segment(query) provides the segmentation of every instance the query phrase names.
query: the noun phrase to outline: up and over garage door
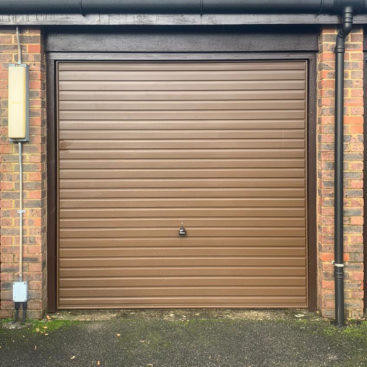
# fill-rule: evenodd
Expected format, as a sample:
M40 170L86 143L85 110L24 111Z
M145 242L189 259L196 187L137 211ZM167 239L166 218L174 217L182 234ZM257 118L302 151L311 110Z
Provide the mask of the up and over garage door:
M81 308L166 307L307 307L307 301L306 145L307 109L307 62L260 61L256 62L60 62L58 70L58 187L59 206L58 265L58 307L62 309ZM186 237L178 236L181 225L186 229Z

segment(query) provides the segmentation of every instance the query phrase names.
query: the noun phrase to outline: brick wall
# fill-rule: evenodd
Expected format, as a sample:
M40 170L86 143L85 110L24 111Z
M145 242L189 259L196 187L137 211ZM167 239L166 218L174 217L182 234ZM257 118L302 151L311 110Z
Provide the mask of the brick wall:
M344 178L345 189L344 194L344 215L345 277L345 300L347 316L353 318L360 318L363 314L363 111L363 30L356 27L348 37L346 44L345 67L345 129L344 142L345 150L344 167L345 171ZM318 125L317 129L318 163L317 171L318 181L317 215L318 231L317 243L318 249L318 301L320 310L324 316L334 318L334 270L331 262L334 258L334 92L334 85L335 57L334 53L336 34L336 28L324 28L321 33L319 41L320 51L318 57Z
M41 34L38 28L21 28L21 38L23 59L30 67L31 131L31 141L24 146L24 183L25 225L24 231L25 279L29 281L30 292L29 313L30 317L39 317L46 305L46 207L46 138L45 83L44 56L42 50ZM355 28L348 38L346 46L346 74L345 95L346 99L345 118L345 247L346 275L345 288L347 316L358 319L363 314L363 239L362 235L363 217L363 54L362 46L363 34L361 29ZM317 214L318 232L317 239L318 261L318 304L323 316L334 318L334 282L332 261L334 257L334 188L334 71L335 67L334 54L336 28L324 28L320 35L320 52L318 56L318 101L317 154L318 160L317 171L318 181ZM7 141L7 65L17 61L15 31L14 27L0 28L0 196L1 274L0 317L11 317L13 306L11 299L11 283L17 276L18 246L19 242L18 229L18 182L17 147Z
M46 273L45 269L46 233L46 150L45 139L46 135L45 102L45 64L42 50L41 33L39 28L20 28L20 39L22 47L22 61L30 66L30 142L24 145L24 201L25 211L24 218L25 222L24 231L24 279L29 281L29 296L30 300L28 304L30 317L40 317L45 305ZM12 315L13 307L11 285L12 281L17 279L18 273L19 223L17 211L19 207L19 185L17 145L7 141L7 74L8 63L17 63L17 49L15 31L15 27L0 28L0 169L1 189L0 193L1 203L0 209L1 231L1 272L0 317L8 317Z

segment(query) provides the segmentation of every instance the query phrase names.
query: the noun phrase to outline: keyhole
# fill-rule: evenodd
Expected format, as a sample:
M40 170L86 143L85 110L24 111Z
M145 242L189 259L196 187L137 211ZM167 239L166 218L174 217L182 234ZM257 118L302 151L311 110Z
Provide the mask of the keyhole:
M186 230L182 221L179 231L179 236L181 237L185 237L187 234Z

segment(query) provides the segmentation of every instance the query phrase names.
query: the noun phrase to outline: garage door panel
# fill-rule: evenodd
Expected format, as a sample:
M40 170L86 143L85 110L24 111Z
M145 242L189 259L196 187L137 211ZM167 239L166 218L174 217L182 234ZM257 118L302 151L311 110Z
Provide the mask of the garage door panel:
M238 110L204 111L187 111L183 110L179 111L132 111L79 111L81 110L75 111L61 110L59 113L60 118L66 120L76 119L83 120L100 120L98 119L115 120L168 120L183 119L190 120L231 119L235 120L248 118L249 119L299 119L304 118L305 112L303 109L287 110L268 110L258 109L259 110L236 111Z
M191 188L225 188L254 187L265 187L294 188L299 188L304 187L304 179L293 178L281 179L273 178L272 180L256 179L213 179L209 178L205 180L201 179L142 179L138 180L128 179L97 179L60 179L60 188L92 188L96 189L115 188Z
M136 101L129 102L117 101L93 101L89 102L83 101L60 101L60 108L69 111L82 111L80 110L97 111L111 110L118 111L127 111L138 108L139 111L159 111L182 110L255 110L259 109L266 110L280 110L284 109L291 110L299 110L304 108L303 100L287 100L276 100L275 101L267 100L265 105L263 100L258 101L254 100L248 101L244 100L232 101L199 101L170 101L140 102L138 106L136 105Z
M154 159L167 158L167 156L173 159L178 158L189 159L193 158L204 159L216 158L223 159L256 158L270 158L304 158L305 154L304 149L224 149L220 150L216 149L190 150L181 149L181 150L170 149L162 150L158 149L152 150L127 150L123 151L119 150L94 150L90 149L80 150L60 150L60 159L101 159L106 158L117 159L121 158L128 159Z
M226 81L255 80L259 81L264 80L304 80L304 70L251 70L250 71L238 70L233 71L223 70L221 72L204 70L198 71L188 71L184 70L176 71L167 70L161 71L140 71L136 72L132 71L101 70L97 73L94 71L83 71L85 70L72 71L60 70L59 77L59 81L88 81L92 80L97 81L147 81L192 81L196 82L205 81L215 82L223 80Z
M61 219L60 223L63 228L137 228L141 228L145 227L149 228L172 227L176 229L181 224L180 220L167 218L161 219L115 219L111 218L107 219L93 219L89 218L85 219L74 219ZM304 218L286 218L268 218L259 220L258 218L247 218L243 219L235 218L201 219L203 218L193 219L188 218L184 220L185 226L193 228L196 227L216 227L220 226L225 227L250 227L254 226L259 227L299 227L304 225Z
M216 100L220 101L233 100L304 100L304 90L279 90L261 91L188 91L102 91L98 90L88 91L60 91L59 96L59 101L146 101L197 101Z
M201 277L141 277L133 278L129 277L113 278L78 278L78 289L83 288L105 287L107 283L111 287L170 287L175 286L189 287L194 284L198 287L212 286L219 287L232 287L236 286L243 287L264 287L277 286L281 283L285 287L305 287L306 283L306 278L301 276L297 277L213 277L209 278ZM75 289L75 279L64 278L60 283L60 288Z
M104 208L103 216L109 218L114 218L118 217L119 209L124 208L204 208L219 207L224 208L241 207L245 208L250 207L283 207L291 208L304 206L304 199L287 198L283 199L242 199L238 198L223 199L219 198L197 199L176 198L171 200L161 198L148 200L140 199L103 199L95 198L94 200L82 199L70 199L60 200L61 207L74 209L76 210L64 210L62 218L76 218L80 217L85 218L89 218L93 217L98 218L100 212L96 210L88 211L77 210L83 208ZM115 210L109 208L120 208ZM98 192L94 194L98 197Z
M270 217L285 218L304 218L305 214L304 208L298 208L288 207L280 209L256 208L235 208L216 208L182 209L104 209L103 218L108 218L108 220L115 218L123 219L124 218L141 218L148 219L152 218L165 220L169 218L176 218L176 220L185 222L199 218L218 218L225 221L229 218L234 219L258 218L263 221ZM67 209L63 210L59 220L79 220L77 219L93 220L93 218L101 218L101 211L95 208L83 210L77 209ZM76 206L80 207L80 205L74 204Z
M183 287L180 289L173 287L168 287L126 288L108 288L80 288L74 289L60 288L60 296L64 298L81 297L89 297L93 294L93 297L152 297L156 296L161 297L177 297L181 296L190 297L215 297L218 293L224 296L301 296L305 297L306 296L304 287L263 287L261 288L251 287Z
M192 169L199 168L203 169L212 168L304 168L304 159L266 159L268 160L258 159L216 160L193 159L187 160L177 159L155 160L121 160L117 159L113 160L101 160L63 160L60 165L60 170L67 169L85 169L86 166L89 169L144 169L149 165L150 169L185 169L189 168Z
M128 238L135 237L157 238L164 237L176 237L178 232L178 228L172 229L171 228L127 229L113 228L115 229L60 229L60 238L115 238L124 237ZM208 230L207 228L193 228L191 227L186 230L190 231L190 235L201 237L242 237L250 236L250 237L258 235L260 231L263 237L272 236L304 236L304 231L303 227L295 228L273 228L251 227L245 229L233 227L231 228L216 228Z
M183 149L185 150L200 149L256 149L290 148L304 148L304 139L289 139L285 140L281 139L268 139L264 140L260 139L249 140L245 139L207 140L160 140L152 141L130 140L114 140L110 141L104 140L89 140L91 141L77 140L60 141L60 149L76 149L80 150L87 149L102 150L119 149Z
M227 246L223 247L184 247L158 247L154 248L144 247L126 247L120 248L112 247L108 247L108 241L106 241L106 246L103 248L80 248L76 247L72 248L64 248L60 251L60 255L64 258L90 258L113 257L147 257L151 256L168 257L191 256L191 257L200 256L204 253L208 256L218 256L222 257L229 256L273 256L296 257L305 257L305 252L304 248L298 247L243 247L231 247Z
M292 130L288 129L279 131L269 130L254 130L250 131L236 130L232 131L214 130L204 130L196 131L194 137L191 131L156 131L152 130L140 131L116 131L118 130L106 131L103 134L105 140L125 140L129 139L134 140L151 140L155 139L160 140L165 139L170 140L189 139L187 140L206 139L304 139L304 129ZM82 130L67 130L59 133L59 135L61 140L67 139L72 140L99 140L101 132L90 130L86 131Z
M60 169L60 178L63 179L81 178L88 179L99 179L103 178L108 179L124 178L128 179L130 178L134 179L139 178L143 179L156 178L164 179L169 178L225 178L230 177L237 178L260 178L299 177L304 177L304 169L282 169L262 169L255 168L251 169L179 169L181 170L173 169L164 170L158 169L138 169L134 170L126 169L98 169L94 170L86 169L81 170L81 169L74 170L70 169Z
M158 266L163 268L166 267L185 266L192 267L215 266L237 266L242 267L261 266L303 266L305 262L305 258L294 258L290 257L284 258L274 257L270 258L260 257L247 257L243 258L239 257L230 258L226 257L216 258L212 258L206 256L202 258L198 257L192 258L183 257L177 258L158 257L142 258L109 258L103 257L96 259L86 259L82 258L70 259L67 258L60 261L60 266L63 268L80 268L115 267L154 267Z
M304 249L305 238L301 236L299 237L263 237L257 236L255 237L214 237L201 237L199 238L187 237L184 241L187 247L210 247L214 248L219 247L237 247L238 249L257 246L257 248L266 247L300 247ZM146 247L160 248L161 247L181 247L183 242L181 238L152 238L148 241L144 238L110 238L107 240L99 238L65 238L60 240L62 247L60 253L64 249L82 248L85 249L89 248L91 252L95 249L101 249L115 247L120 248L131 247L135 248Z
M138 81L129 82L121 81L79 81L76 84L75 81L60 81L59 88L62 91L71 91L76 90L81 91L85 90L89 91L93 90L100 91L128 91L186 91L184 90L193 91L209 91L228 90L226 91L247 90L304 90L304 80L269 80L252 80L250 81L223 81L207 82L203 81L199 82L191 82L183 81L179 82L173 81L165 81L162 83L157 83L157 81L146 82Z
M277 119L276 124L274 123L274 119L264 120L243 119L241 120L201 120L199 124L194 121L177 119L168 121L160 120L127 121L99 120L60 120L60 134L70 130L85 130L89 131L94 130L121 130L122 134L126 130L133 130L143 134L145 130L159 130L159 132L164 132L167 130L181 130L184 134L186 130L195 130L195 134L192 134L194 139L196 135L196 130L216 130L220 129L224 131L237 129L250 130L259 130L259 128L266 130L270 129L274 131L287 129L304 129L306 120L302 119Z
M247 202L250 206L254 201L254 205L258 206L262 203L266 205L269 200L275 200L276 205L283 205L284 201L276 198L303 198L305 195L305 189L284 189L280 188L272 189L256 189L252 188L244 189L231 189L227 188L226 190L214 189L186 189L184 190L176 189L109 189L96 191L92 189L64 189L60 196L61 199L97 199L101 197L105 198L106 202L111 201L110 197L116 200L120 198L125 199L118 202L122 203L130 201L128 199L156 198L167 199L163 202L169 201L169 198L193 198L197 199L208 198L249 198ZM265 201L260 198L270 198ZM290 201L292 206L295 201Z
M280 267L232 267L206 267L200 268L190 267L175 267L158 268L134 267L124 268L120 267L114 268L109 267L103 268L59 268L61 278L68 278L72 277L76 279L80 277L124 277L128 276L143 277L161 277L165 278L170 276L177 277L184 277L189 276L193 277L198 276L210 277L223 276L255 276L260 277L265 274L268 276L287 276L291 277L296 276L305 276L306 272L304 266L298 267L288 267L284 266Z
M62 308L77 309L81 308L85 309L106 308L106 304L111 308L121 308L122 303L126 304L126 308L144 308L151 307L152 304L159 308L177 308L181 307L190 308L215 308L230 307L228 308L243 307L243 303L250 307L260 307L283 308L287 307L298 308L303 306L306 301L306 297L300 297L296 296L288 297L256 297L247 297L203 297L199 300L195 297L177 297L175 298L171 297L157 298L153 297L135 298L122 297L118 298L94 298L96 297L63 299L65 301L59 305Z
M306 307L307 303L306 142L306 62L261 61L257 62L73 62L59 63L58 108L59 126L58 161L59 217L58 304L60 308L181 307ZM188 236L180 239L177 231L183 222Z
M172 63L164 63L164 69L168 71L171 70L177 71L194 70L208 71L209 70L222 71L237 70L235 71L244 70L305 70L305 63L297 61L277 62L263 62L259 61L255 63L251 62L211 62L209 61L204 63L196 62ZM105 71L108 65L108 70L115 71L124 71L128 70L137 71L151 71L155 70L162 71L162 63L149 61L149 62L130 63L102 62L72 62L62 63L58 66L60 71L68 70L75 71Z

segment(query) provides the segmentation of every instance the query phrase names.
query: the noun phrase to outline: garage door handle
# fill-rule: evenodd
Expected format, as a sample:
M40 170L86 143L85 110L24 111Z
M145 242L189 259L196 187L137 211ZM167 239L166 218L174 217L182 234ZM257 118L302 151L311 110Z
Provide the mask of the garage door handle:
M182 224L179 230L179 236L181 237L185 237L187 234L186 230Z

